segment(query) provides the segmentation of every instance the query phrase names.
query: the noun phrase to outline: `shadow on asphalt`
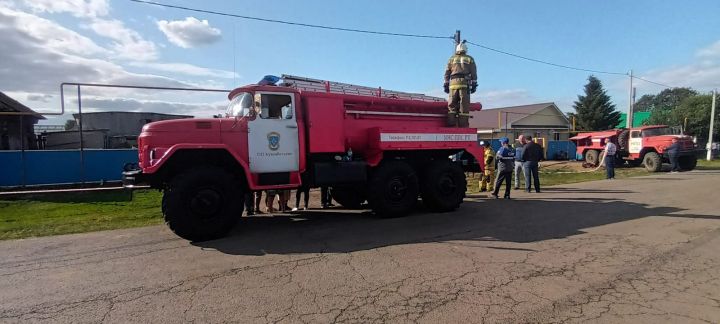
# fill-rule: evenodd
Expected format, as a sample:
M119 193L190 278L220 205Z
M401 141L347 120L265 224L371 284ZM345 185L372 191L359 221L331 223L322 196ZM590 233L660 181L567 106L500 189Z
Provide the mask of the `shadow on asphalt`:
M230 236L219 240L192 243L199 247L215 249L228 254L239 255L288 254L303 253L344 253L404 244L455 241L502 241L522 243L564 238L584 233L584 229L651 216L720 219L716 216L704 215L673 214L684 209L668 207L649 207L643 204L621 201L567 199L562 201L537 198L529 200L508 200L468 199L457 212L435 214L421 211L406 217L387 219L378 218L367 212L340 210L311 211L288 215L244 217Z

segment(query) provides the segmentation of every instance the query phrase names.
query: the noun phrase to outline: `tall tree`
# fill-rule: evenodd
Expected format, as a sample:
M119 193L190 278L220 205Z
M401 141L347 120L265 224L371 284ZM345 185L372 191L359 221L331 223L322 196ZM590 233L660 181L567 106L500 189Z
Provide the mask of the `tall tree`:
M648 94L644 95L635 103L633 111L638 112L650 111L652 112L661 111L677 107L684 99L698 95L697 91L686 87L681 87L679 88L665 89L656 95L650 95Z
M672 126L683 126L687 135L697 136L699 144L707 141L711 108L712 95L697 95L686 98L678 104L676 108L663 110L661 114L656 117L654 112L651 118L652 124L662 124ZM716 112L715 125L713 133L716 138L720 132L720 112Z
M620 122L620 113L615 111L615 107L599 79L591 75L588 78L588 82L584 88L584 95L579 95L578 100L574 102L575 113L573 115L576 119L577 129L589 131L598 130L605 130L614 128Z
M71 130L73 130L77 125L75 120L73 119L69 119L71 120L66 120L64 127L66 131Z

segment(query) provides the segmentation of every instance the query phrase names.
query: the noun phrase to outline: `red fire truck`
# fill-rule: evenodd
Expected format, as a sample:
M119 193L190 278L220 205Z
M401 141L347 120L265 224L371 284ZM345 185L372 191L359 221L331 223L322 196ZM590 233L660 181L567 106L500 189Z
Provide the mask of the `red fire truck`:
M582 156L585 161L593 165L598 165L600 153L608 141L617 144L617 153L618 165L622 165L627 161L630 166L638 166L643 164L649 172L660 172L663 162L669 162L665 149L671 144L673 138L678 138L681 148L679 155L679 165L683 170L693 170L697 164L696 147L690 136L682 135L677 131L667 126L661 125L653 125L627 129L616 129L604 131L580 133L569 139L576 143L578 156Z
M186 239L200 241L222 237L237 223L243 211L246 193L254 191L298 188L302 185L331 187L333 198L344 207L357 208L366 201L374 212L383 217L393 217L407 214L413 209L420 197L429 210L439 212L451 211L459 207L465 195L466 187L465 171L480 171L483 167L483 148L478 144L476 130L468 128L446 127L447 104L444 99L427 96L284 75L279 85L249 85L235 89L228 96L230 102L224 118L175 120L155 122L145 125L138 139L139 168L123 172L124 186L129 187L144 183L164 191L162 209L166 223L178 235ZM481 110L481 104L473 103L470 110Z

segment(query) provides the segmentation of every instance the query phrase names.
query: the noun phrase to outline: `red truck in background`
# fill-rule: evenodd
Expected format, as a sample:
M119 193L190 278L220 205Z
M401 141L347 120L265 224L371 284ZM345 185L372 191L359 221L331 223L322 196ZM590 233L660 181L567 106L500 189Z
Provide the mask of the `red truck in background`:
M649 172L660 172L663 162L668 163L669 159L665 150L672 142L672 138L677 138L681 148L679 155L679 165L683 170L693 170L697 163L696 148L695 144L690 136L680 134L670 127L662 125L655 125L626 129L616 129L604 131L580 133L570 139L577 145L577 156L582 156L586 162L596 166L599 162L600 153L604 148L606 143L610 141L617 145L617 165L621 165L626 162L633 167L643 164Z
M345 207L356 208L366 201L376 214L386 217L400 216L409 213L420 197L429 210L437 212L453 211L462 203L466 189L465 171L481 171L483 167L483 148L478 144L476 129L446 127L447 104L444 99L420 95L284 75L280 85L249 85L235 89L228 96L230 102L224 118L175 120L155 122L145 125L138 139L139 168L122 173L125 187L145 184L163 190L162 209L166 223L178 235L189 240L199 241L222 237L236 224L243 212L245 195L252 191L296 188L304 184L312 187L329 186L336 201ZM481 110L481 104L471 104L471 111Z

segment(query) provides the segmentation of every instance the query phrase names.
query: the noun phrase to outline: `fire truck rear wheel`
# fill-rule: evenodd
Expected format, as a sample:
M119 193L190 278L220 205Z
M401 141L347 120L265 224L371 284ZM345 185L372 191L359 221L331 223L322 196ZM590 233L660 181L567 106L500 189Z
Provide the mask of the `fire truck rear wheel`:
M467 182L463 169L457 164L447 160L439 160L432 163L426 167L423 173L423 180L421 186L421 194L423 202L431 211L438 212L445 212L452 211L458 208L462 202L466 192Z
M599 151L595 150L588 150L585 154L585 159L586 163L588 163L594 166L597 166L599 162Z
M679 158L678 162L681 169L687 171L692 170L696 167L697 163L697 157L695 156L683 156Z
M242 214L244 207L244 192L233 175L223 169L212 167L203 167L189 170L174 177L165 190L162 201L162 209L165 222L174 233L183 238L192 241L204 241L223 237L233 228Z
M367 199L373 211L380 217L397 217L406 215L413 209L416 204L419 193L419 183L417 175L414 169L406 163L401 161L386 161L381 163L372 174L368 186L368 195Z
M362 205L366 200L366 195L360 190L354 187L346 186L339 186L337 187L332 187L331 194L333 199L345 208L350 209L360 209Z
M659 155L655 152L650 152L646 153L643 159L643 163L647 171L652 172L658 172L661 170L662 166L662 161Z

